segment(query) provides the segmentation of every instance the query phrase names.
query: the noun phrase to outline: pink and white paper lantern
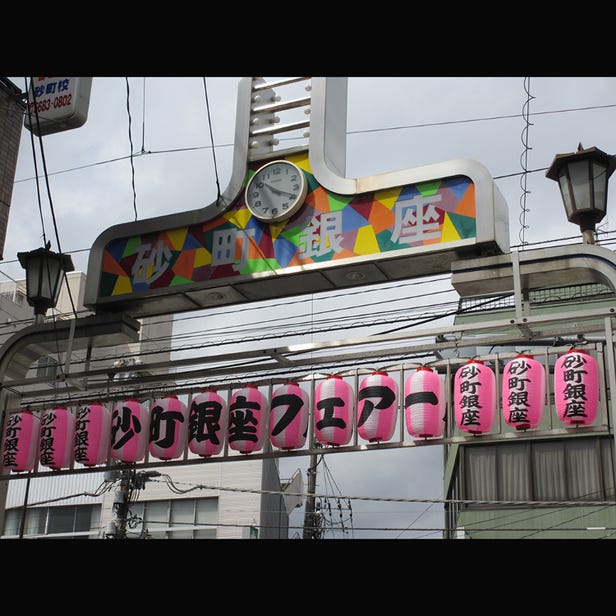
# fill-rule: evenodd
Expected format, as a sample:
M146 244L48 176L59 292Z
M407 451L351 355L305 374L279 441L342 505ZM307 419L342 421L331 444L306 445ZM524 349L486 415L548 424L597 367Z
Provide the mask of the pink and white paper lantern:
M458 369L454 378L454 410L456 423L460 430L473 434L481 434L491 431L494 422L496 409L496 381L494 371L480 360L472 359Z
M407 430L410 435L417 438L441 437L444 433L445 425L446 401L444 381L440 377L437 372L428 367L420 366L415 372L406 378L405 385L405 421Z
M503 370L502 383L502 398L501 402L504 420L510 426L518 430L534 429L541 423L545 405L546 388L545 371L544 366L531 356L522 353L506 363Z
M353 414L355 401L353 389L343 378L337 375L331 375L317 385L315 392L314 409L315 423L314 427L315 437L320 444L339 446L347 444L351 439L353 428Z
M265 438L268 406L267 397L255 385L247 385L232 393L229 405L229 418L228 439L229 447L241 453L248 453L259 451L263 446Z
M57 470L70 467L73 457L74 438L76 418L66 407L58 407L44 412L41 419L39 446L39 461L41 465Z
M308 426L310 404L308 394L295 382L288 382L273 391L270 407L270 439L273 446L285 450L301 448L306 442Z
M111 436L111 411L99 402L94 402L79 408L76 418L74 446L74 460L86 466L94 466L106 462L108 458Z
M361 381L358 389L357 404L357 427L359 436L369 442L382 441L387 441L391 439L395 429L397 416L398 388L396 381L384 371L375 371Z
M152 456L162 460L168 460L178 458L183 454L186 445L188 430L188 411L186 406L176 395L166 395L152 402L150 413L150 436L149 451Z
M554 394L557 416L562 423L568 426L590 425L595 421L598 409L599 393L599 371L596 359L588 353L581 350L572 349L557 359L554 368Z
M150 416L148 406L135 399L127 399L116 404L112 413L111 442L111 456L115 459L129 463L141 461L145 456L149 438L149 432Z
M190 451L203 457L207 457L219 454L223 449L228 428L228 404L214 389L207 389L192 398L189 408L189 427L188 442Z
M2 450L2 466L6 469L16 472L32 471L36 463L40 433L40 418L28 410L24 410L19 412L10 414L7 419L4 434Z

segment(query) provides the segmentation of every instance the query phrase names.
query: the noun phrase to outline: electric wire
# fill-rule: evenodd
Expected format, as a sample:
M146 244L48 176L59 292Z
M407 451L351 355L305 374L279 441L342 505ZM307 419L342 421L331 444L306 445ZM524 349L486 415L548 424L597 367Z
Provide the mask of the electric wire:
M32 151L32 156L35 173L37 179L36 184L37 201L40 220L42 231L43 245L47 244L43 214L42 209L42 203L40 187L38 180L39 175L38 170L37 158L35 148L34 131L30 130L30 139ZM34 125L31 112L31 106L28 104L27 109L28 117L30 126L33 127ZM37 107L36 102L36 97L33 84L32 82L33 94L33 106L36 112ZM28 88L27 80L26 83L26 92Z
M142 133L141 152L142 154L146 153L145 146L145 129L146 107L146 79L147 78L143 77L143 83L142 88L143 92L142 99ZM132 147L131 150L132 153Z
M585 495L584 499L580 498L567 500L521 500L417 498L344 495L336 485L336 491L328 491L312 495L306 492L286 492L282 490L266 490L262 489L188 483L175 481L170 475L161 473L162 480L170 491L177 495L185 495L197 490L248 493L263 495L286 495L298 496L304 499L314 495L322 504L313 530L318 535L323 535L325 530L335 535L336 530L344 535L352 528L357 531L399 532L397 538L408 532L445 532L445 527L429 527L419 528L415 526L416 522L429 512L430 508L436 505L445 505L513 506L546 507L540 511L525 512L525 517L511 521L510 511L490 519L490 527L482 527L483 521L465 524L464 530L471 538L476 533L523 532L528 533L520 538L529 538L538 533L544 533L548 531L563 531L580 532L580 526L563 526L592 516L597 511L605 510L616 507L615 501L591 500L592 494ZM386 526L368 527L355 525L347 528L340 503L341 500L346 500L350 511L351 501L394 502L409 504L426 504L430 506L420 513L411 524L403 528ZM83 496L97 498L110 491L118 483L105 481L93 492L81 492L25 504L28 509L51 503ZM571 512L571 516L547 526L528 526L534 521L554 515L559 511L566 513ZM129 489L127 493L127 503L137 502L140 489ZM334 522L330 501L336 501L340 522ZM249 527L253 524L244 525L219 523L205 525L210 527L241 526ZM575 513L576 507L589 507L594 511L579 513ZM334 485L333 476L328 471L325 483ZM152 524L169 524L168 520L155 521L149 520ZM175 522L166 529L171 531L182 523ZM503 525L493 527L493 522L503 519ZM277 526L268 526L261 524L259 528L280 528ZM612 535L616 528L604 528ZM156 482L157 478L153 477L147 480ZM289 524L289 529L295 528Z
M206 78L202 77L203 83L207 116L210 138L216 187L217 189L216 204L220 205L221 192L216 157L216 149L213 134L211 116L211 112L209 102Z
M141 153L132 153L128 155L107 159L52 172L48 175L54 175L66 173L125 160L135 156L143 155L166 154L203 150L205 149L234 147L235 143L225 143L227 144L210 145L142 151ZM409 125L399 125L391 127L381 127L373 129L349 130L345 133L348 135L420 128L435 126L508 119L520 117L518 115L505 115L501 116L489 116L477 118ZM595 110L616 107L616 103L607 105L602 105L528 113L528 118L539 115L548 115L571 112ZM529 173L545 171L548 167L539 169L529 170L505 175L495 176L494 180ZM14 180L14 184L37 179L34 177L26 177ZM301 138L290 138L287 140L297 140Z
M381 127L374 129L363 129L347 131L347 135L389 131L394 130L411 129L447 125L508 119L518 118L520 115L510 115L487 116L476 118L426 123L410 125L398 125L391 127ZM616 107L616 103L615 104L601 105L563 109L529 113L529 116L547 115L580 111L586 111Z
M128 118L128 134L130 149L131 179L133 196L134 220L138 221L137 204L137 199L135 182L134 151L132 137L132 120L130 106L130 89L128 76L125 78L126 86L126 106Z
M324 499L330 499L334 500L340 496L345 499L362 501L391 502L434 505L445 505L510 506L514 507L523 506L569 507L573 508L580 507L616 507L616 501L612 500L587 498L557 499L550 500L540 499L518 499L476 498L468 499L446 498L422 498L394 496L396 497L360 495L326 492L315 492L314 496ZM306 492L287 492L283 490L273 490L232 486L184 482L175 480L169 474L161 473L162 479L175 494L187 494L198 490L207 491L218 491L242 493L251 493L261 495L287 495L305 498L313 495ZM149 481L156 482L161 480L155 477Z
M526 96L526 100L523 107L522 116L525 122L521 138L524 150L520 158L523 173L520 179L520 186L522 190L522 194L520 198L520 205L521 209L520 218L520 229L519 236L522 247L526 245L525 236L525 232L529 227L526 221L526 217L529 210L527 206L527 196L529 192L527 188L528 175L527 171L528 155L530 148L528 144L528 135L529 127L533 125L529 122L529 115L530 101L535 98L530 94L530 77L524 77L524 89Z

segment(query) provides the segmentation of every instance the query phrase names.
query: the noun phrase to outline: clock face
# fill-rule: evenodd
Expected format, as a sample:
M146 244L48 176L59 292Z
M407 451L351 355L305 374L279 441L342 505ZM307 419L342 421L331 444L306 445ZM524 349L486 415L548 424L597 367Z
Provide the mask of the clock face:
M254 174L246 187L245 196L246 205L255 217L265 222L279 222L289 218L300 209L304 202L307 192L307 182L303 171L295 164L285 160L280 160L267 163Z

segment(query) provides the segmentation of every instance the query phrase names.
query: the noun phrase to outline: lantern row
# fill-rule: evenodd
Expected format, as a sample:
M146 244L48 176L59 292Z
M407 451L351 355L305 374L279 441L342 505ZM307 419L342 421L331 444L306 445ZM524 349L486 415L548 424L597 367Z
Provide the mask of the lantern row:
M173 394L154 400L150 406L136 399L119 401L111 411L100 403L92 403L79 408L76 415L63 406L44 411L40 418L27 409L8 416L2 443L2 466L15 472L31 471L37 462L54 470L70 467L73 461L88 466L104 465L109 457L127 464L144 460L148 448L150 455L164 461L182 457L187 444L190 452L204 458L221 454L225 443L233 450L245 454L263 450L268 424L270 445L281 450L302 449L307 439L310 407L308 394L295 382L288 382L272 391L271 402L256 386L248 385L235 391L228 402L213 389L208 389L192 397L188 407ZM333 375L316 385L313 406L315 440L323 445L340 446L350 443L354 426L359 436L369 442L385 442L391 440L395 429L398 405L398 384L386 371L376 371L361 380L357 393L357 404L352 386L339 375ZM554 389L557 414L565 425L591 424L596 417L599 386L597 362L593 357L582 351L572 350L557 360L554 373ZM519 431L536 428L541 423L545 402L545 368L530 355L520 354L504 366L501 399L504 420ZM493 370L480 360L471 360L458 369L454 377L453 396L455 421L460 430L474 434L486 433L492 429L496 413L496 380ZM414 438L442 438L445 429L446 407L445 384L437 372L428 367L420 367L404 381L404 406L406 431ZM356 427L353 419L356 405Z

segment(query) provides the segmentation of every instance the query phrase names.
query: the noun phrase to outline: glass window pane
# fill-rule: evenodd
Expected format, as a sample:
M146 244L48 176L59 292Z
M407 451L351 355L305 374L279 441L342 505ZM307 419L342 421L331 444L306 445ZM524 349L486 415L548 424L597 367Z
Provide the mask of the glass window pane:
M599 471L599 464L595 439L573 439L565 443L569 499L584 500L602 500L602 492Z
M168 518L169 512L168 501L150 501L145 503L145 523L148 530L153 531L159 530L162 528L167 529L168 525Z
M564 500L566 497L566 486L564 470L564 447L562 442L554 441L543 443L534 443L532 450L533 482L535 494L534 495L535 500L543 501Z
M195 503L193 499L184 499L180 500L175 500L171 501L171 516L170 520L172 525L182 524L187 525L194 525L195 513Z
M605 211L602 209L607 206L607 190L608 182L607 169L605 165L593 161L592 166L595 197L595 208Z
M591 198L589 171L589 166L588 161L579 161L569 164L569 169L574 196L576 209L577 211L590 209L592 207Z
M75 510L75 506L68 506L64 507L50 507L47 534L64 533L70 533L74 530Z
M3 535L19 536L20 527L21 521L22 509L13 509L5 511Z
M559 184L563 201L565 205L567 217L571 216L572 210L572 197L569 190L568 179L567 174L563 172L559 176Z
M168 538L167 534L169 510L169 505L168 501L145 501L141 504L136 504L130 508L132 512L133 510L136 516L140 516L143 520L143 524L139 523L139 532L144 531L150 539L164 539Z
M605 498L611 500L615 498L614 475L612 439L602 439L601 444L603 471L603 479L605 490Z
M174 528L171 537L175 539L189 539L193 537L193 529L195 517L195 503L194 499L175 500L171 501L171 524Z
M202 498L196 500L196 524L200 525L207 524L217 525L218 519L218 498Z
M25 527L24 531L24 535L37 534L44 534L46 522L47 508L28 508L27 510Z
M91 505L80 505L76 506L75 525L74 531L79 532L87 532L93 527L98 525L98 523L94 524L96 516L95 512L98 508Z
M27 533L31 528L34 533L44 534L48 532L48 528L49 508L38 508L36 511L34 520L31 519L31 513L29 509L28 512L26 522Z
M493 446L484 446L480 447L469 447L465 460L465 474L466 488L469 500L496 500L498 497L497 489L496 458L496 448Z
M519 443L510 445L504 444L498 446L498 475L501 491L499 497L500 500L531 500L531 495L529 477L529 464L528 449L526 444Z

